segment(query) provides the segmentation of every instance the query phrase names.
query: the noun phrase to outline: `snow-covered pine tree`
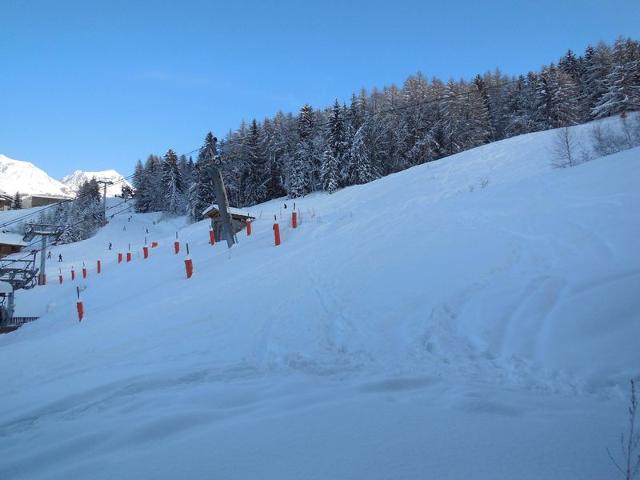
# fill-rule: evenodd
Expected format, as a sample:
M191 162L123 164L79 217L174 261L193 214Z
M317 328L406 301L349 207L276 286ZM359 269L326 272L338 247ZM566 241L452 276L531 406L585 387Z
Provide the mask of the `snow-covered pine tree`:
M149 195L148 191L149 187L147 180L146 173L141 161L138 160L135 167L132 182L134 190L134 205L135 211L144 213L149 211L149 205L148 203Z
M559 62L558 65L559 70L571 77L577 88L577 95L576 100L578 107L578 111L577 122L583 122L588 120L590 114L590 110L588 102L588 96L584 79L585 63L583 58L575 55L573 51L569 49Z
M213 181L207 166L219 161L216 137L210 132L205 136L205 141L199 152L193 175L194 179L192 186L189 191L188 198L188 213L191 221L198 221L202 219L202 212L208 207L215 202L215 191Z
M267 199L267 185L269 178L269 173L267 169L267 161L264 146L264 139L260 127L255 119L253 119L246 140L244 149L246 156L245 162L247 166L247 177L245 182L244 205L252 205L263 202Z
M611 71L604 80L605 92L592 109L591 113L594 118L602 118L617 114L621 114L640 109L640 86L637 82L640 78L638 71L638 66L640 54L638 46L632 41L626 42L621 38L615 41L612 58L613 62Z
M350 169L351 175L350 182L353 184L363 184L374 180L380 176L371 161L371 157L368 151L366 141L366 137L368 126L366 121L358 130L354 136L353 144L351 148L350 157Z
M181 173L178 164L178 158L175 152L170 148L164 156L162 167L162 181L164 197L164 206L163 210L171 214L175 215L183 213L184 209L184 185Z
M531 72L526 78L521 75L514 84L509 87L506 96L504 117L505 115L506 123L504 134L506 138L536 131L535 114L535 87L538 81L535 73Z
M297 122L297 126L298 138L292 160L286 172L286 185L287 193L290 198L300 197L306 194L311 190L313 170L314 154L314 127L315 125L314 112L311 106L307 104L302 107Z
M101 200L100 189L99 185L94 177L93 179L81 185L78 190L74 201L66 204L62 213L64 218L60 218L61 222L57 224L63 224L63 232L59 240L60 243L69 243L86 239L93 235L102 224L103 218L103 208Z
M324 153L323 152L321 171L321 181L322 189L331 193L337 190L340 185L340 167L348 162L348 150L349 148L346 136L346 132L343 112L337 99L336 100L328 121L328 136Z
M289 160L292 149L291 144L291 135L289 129L292 122L291 119L286 117L282 112L278 112L272 122L265 122L264 128L265 132L265 149L268 160L268 171L269 177L267 187L267 199L277 198L286 195L286 191L284 187L284 164Z
M595 118L593 114L593 109L599 105L602 97L608 90L607 83L607 79L612 67L612 55L610 47L603 43L599 43L595 48L588 46L585 51L584 60L583 82L585 86L586 98L591 118Z
M21 199L20 194L19 192L16 192L13 199L11 207L13 209L21 209L22 207L22 203Z

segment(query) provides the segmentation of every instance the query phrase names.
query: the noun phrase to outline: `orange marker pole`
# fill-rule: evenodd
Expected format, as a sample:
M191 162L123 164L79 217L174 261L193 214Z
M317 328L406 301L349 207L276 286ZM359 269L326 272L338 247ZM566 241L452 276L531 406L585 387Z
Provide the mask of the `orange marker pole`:
M61 269L59 269L59 283L62 284L63 282L63 276L61 272Z
M146 259L148 258L149 252L148 248L149 247L145 246L143 248L143 258Z
M275 246L279 246L281 242L280 235L279 225L278 223L274 223L273 227L274 235ZM274 215L274 220L276 220L275 216Z
M191 277L193 273L193 263L189 255L189 251L188 242L186 245L187 255L187 257L184 262L185 262L185 266L186 274L187 279L191 278Z
M80 296L80 291L78 286L77 289L77 303L76 303L78 318L79 322L81 322L83 318L84 314L83 302L81 301Z
M75 279L75 271L72 266L71 273L71 280L74 281Z
M210 227L209 234L209 242L211 245L215 245L216 241L215 240L215 233L213 229L211 228Z
M250 236L252 232L252 224L250 220L248 218L246 221L247 232L247 236Z
M122 263L123 258L123 254L122 253L118 253L117 259L117 263L119 264Z

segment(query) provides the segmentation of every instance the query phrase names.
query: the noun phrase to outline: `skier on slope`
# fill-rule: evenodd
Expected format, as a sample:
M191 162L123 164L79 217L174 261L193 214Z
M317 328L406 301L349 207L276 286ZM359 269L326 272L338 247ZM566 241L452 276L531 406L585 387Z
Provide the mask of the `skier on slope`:
M52 255L50 250L47 255L47 259L51 259L51 257Z
M62 262L63 260L62 254L59 254L58 258L58 262Z
M109 242L108 249L108 250L112 250L112 242Z

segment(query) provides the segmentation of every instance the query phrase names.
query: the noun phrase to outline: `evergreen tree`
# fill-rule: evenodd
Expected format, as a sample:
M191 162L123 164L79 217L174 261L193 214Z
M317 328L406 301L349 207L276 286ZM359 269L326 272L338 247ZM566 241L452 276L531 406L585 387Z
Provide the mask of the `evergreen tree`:
M612 69L605 79L604 84L605 91L590 112L594 118L601 118L617 114L621 114L640 109L640 84L636 83L640 80L640 73L638 73L638 66L640 54L636 43L630 40L626 42L622 39L618 39L614 44Z
M316 173L313 168L314 158L314 128L315 124L314 115L314 111L310 105L303 105L297 122L298 138L290 167L286 173L286 187L289 197L294 198L302 196L309 192L313 185L317 183L315 180Z
M365 122L358 130L355 134L350 156L351 162L351 169L350 167L351 176L350 180L352 184L363 184L372 181L379 177L378 173L372 164L370 155L367 150L366 137L367 123Z
M139 159L135 167L132 183L134 190L134 203L135 211L140 213L149 212L149 205L148 201L149 197L149 185L147 181L146 173L141 161Z
M178 160L177 156L173 150L169 149L165 155L162 165L162 182L165 206L163 210L171 214L178 214L184 212L184 184L178 164Z
M210 132L205 136L205 141L199 152L193 175L194 179L188 195L188 213L191 221L198 221L202 219L202 212L216 201L213 179L209 170L209 166L218 164L219 160L217 145L217 138Z
M263 202L267 199L267 184L269 180L269 173L267 169L267 161L264 146L264 140L260 131L257 121L253 119L247 136L245 152L247 156L246 160L248 171L245 184L244 205L252 205Z
M343 113L337 98L328 121L329 130L327 144L322 158L321 179L322 189L331 193L338 189L340 182L340 166L348 162L348 154L349 148L347 140Z
M75 200L66 204L60 212L62 218L57 219L56 224L63 224L63 232L59 240L62 243L69 243L83 240L92 236L103 223L104 213L101 198L99 185L94 178L79 187Z
M11 208L14 209L22 209L22 202L19 191L18 193L17 191L14 196Z

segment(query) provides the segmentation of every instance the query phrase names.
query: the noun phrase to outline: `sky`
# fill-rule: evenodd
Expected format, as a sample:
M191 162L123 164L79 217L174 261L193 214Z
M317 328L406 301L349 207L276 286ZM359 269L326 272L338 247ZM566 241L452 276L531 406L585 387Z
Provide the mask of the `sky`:
M467 78L498 67L506 74L521 74L557 60L569 48L581 54L589 43L612 42L619 36L640 38L640 0L452 1L248 1L0 0L0 154L34 163L57 179L75 170L97 170L114 168L124 175L132 173L135 162L151 153L163 154L169 147L182 154L200 147L208 130L221 137L242 122L274 115L279 110L296 113L305 102L320 108L349 99L352 92L393 84L400 86L407 77L419 70L428 77Z

